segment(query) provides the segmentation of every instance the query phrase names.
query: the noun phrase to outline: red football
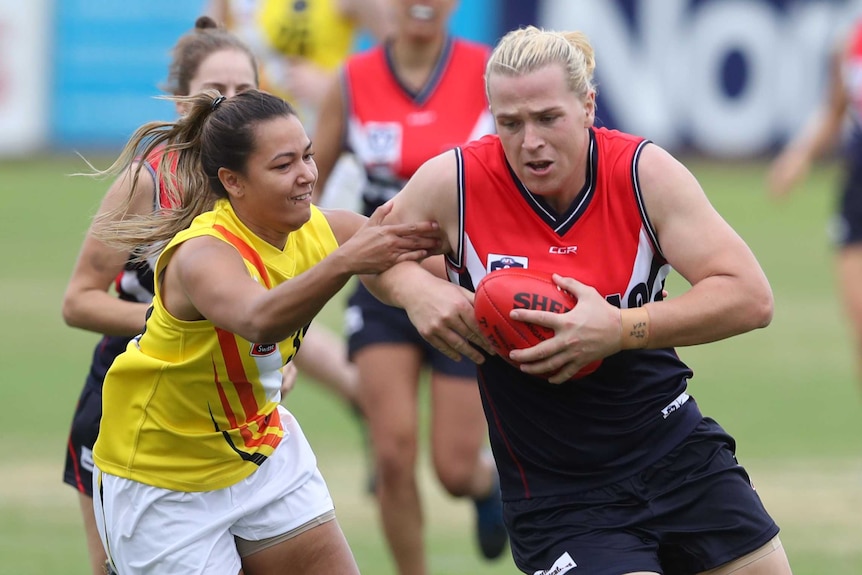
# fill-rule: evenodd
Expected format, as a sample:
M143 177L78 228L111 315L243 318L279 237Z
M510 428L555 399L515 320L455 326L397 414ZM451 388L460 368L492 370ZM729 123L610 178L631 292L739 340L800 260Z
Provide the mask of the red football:
M509 355L510 350L528 348L554 336L553 330L539 325L512 320L509 316L510 311L517 308L549 311L556 313L564 313L571 310L577 302L571 294L557 287L552 278L551 274L526 268L504 268L488 273L479 283L475 290L474 314L482 331L502 359L519 368L519 363L510 360ZM577 373L575 377L582 377L595 371L601 363L600 359L589 364Z

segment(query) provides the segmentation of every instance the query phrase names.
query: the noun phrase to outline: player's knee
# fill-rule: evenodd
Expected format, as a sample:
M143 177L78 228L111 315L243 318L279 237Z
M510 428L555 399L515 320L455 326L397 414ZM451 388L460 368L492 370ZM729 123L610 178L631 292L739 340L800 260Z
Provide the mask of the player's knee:
M438 469L437 474L440 482L444 489L451 495L455 497L462 497L471 495L472 491L473 482L471 474L460 470Z
M476 471L475 459L461 461L453 457L437 456L434 459L434 468L439 481L443 488L451 495L455 497L460 497L473 495Z
M380 481L385 485L397 484L406 481L412 480L415 474L416 458L415 450L409 449L388 448L385 446L378 446L375 442L375 447L376 453L375 458L376 466Z

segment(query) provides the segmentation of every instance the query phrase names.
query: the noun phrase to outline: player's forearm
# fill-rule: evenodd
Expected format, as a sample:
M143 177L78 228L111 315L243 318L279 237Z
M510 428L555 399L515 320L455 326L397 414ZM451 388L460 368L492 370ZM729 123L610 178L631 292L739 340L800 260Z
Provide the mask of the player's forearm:
M720 340L767 326L771 322L773 311L773 297L767 281L751 282L743 287L738 279L727 276L715 276L704 280L687 292L672 299L643 306L648 313L648 324L646 328L647 346L651 348L678 347L702 344ZM645 319L634 314L622 313L624 333L637 333L637 322ZM628 347L640 347L633 342Z
M417 262L401 262L381 274L360 276L361 280L373 295L386 304L398 307L405 308L410 297L423 292L432 282L441 281Z
M354 274L351 258L339 248L320 262L298 275L253 299L245 310L236 315L244 319L237 325L222 326L250 341L281 341L312 321L329 301L333 297L342 289Z
M829 154L836 146L840 138L842 116L830 109L820 111L811 118L799 134L789 142L786 148L786 153L795 154L805 162L811 163Z
M67 296L64 300L62 310L64 321L69 326L106 335L133 337L143 331L147 310L150 304L125 301L104 292L93 290L89 293L80 293L75 296Z

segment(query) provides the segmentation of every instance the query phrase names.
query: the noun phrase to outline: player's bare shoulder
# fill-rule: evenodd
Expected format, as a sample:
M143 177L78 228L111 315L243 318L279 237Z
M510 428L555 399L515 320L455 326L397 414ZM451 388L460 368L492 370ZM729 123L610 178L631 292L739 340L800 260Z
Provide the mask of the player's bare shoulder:
M688 168L666 150L654 143L648 143L643 149L638 160L637 169L639 188L647 213L653 224L659 227L664 219L678 215L682 210L693 209L705 201L705 196L700 185Z

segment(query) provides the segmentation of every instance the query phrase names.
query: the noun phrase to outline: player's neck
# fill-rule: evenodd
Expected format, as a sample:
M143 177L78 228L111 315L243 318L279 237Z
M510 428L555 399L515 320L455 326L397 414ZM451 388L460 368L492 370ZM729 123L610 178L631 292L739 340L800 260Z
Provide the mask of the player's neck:
M405 39L397 38L390 44L390 54L395 71L401 81L406 85L415 89L419 89L424 86L435 68L440 57L445 43L445 36L426 42L418 42Z

